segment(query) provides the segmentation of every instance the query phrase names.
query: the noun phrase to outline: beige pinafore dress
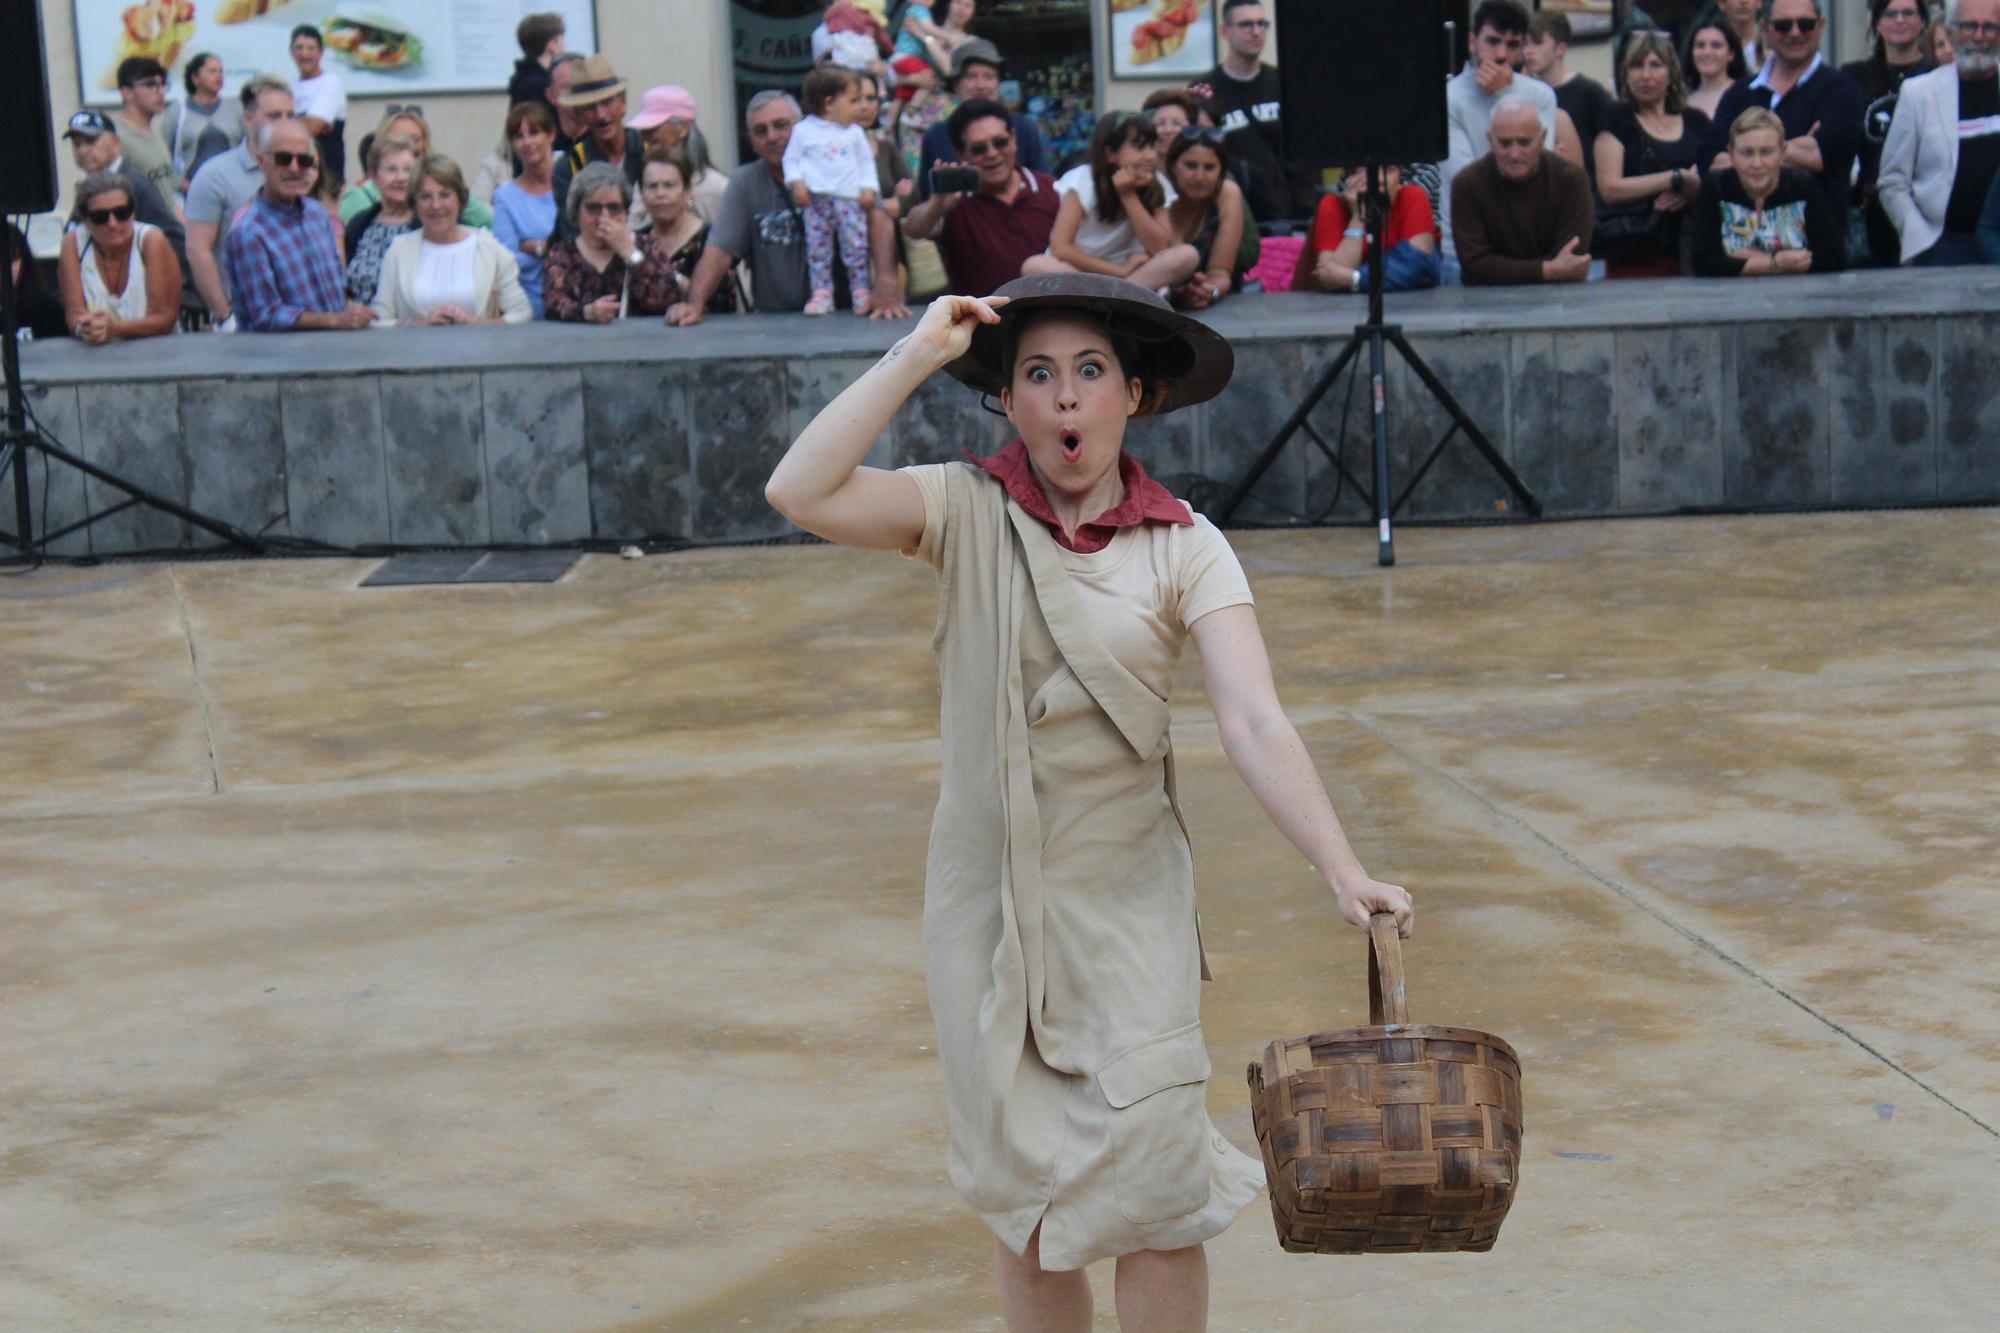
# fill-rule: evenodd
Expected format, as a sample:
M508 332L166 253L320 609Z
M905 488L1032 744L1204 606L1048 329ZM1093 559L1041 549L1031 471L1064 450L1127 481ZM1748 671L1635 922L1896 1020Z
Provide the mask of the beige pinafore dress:
M1199 1022L1199 985L1207 974L1198 935L1190 843L1176 802L1166 689L1186 628L1177 627L1159 689L1136 677L1105 644L1050 533L986 474L966 464L911 468L926 498L925 552L941 580L935 647L941 678L942 782L928 853L924 924L928 989L938 1036L950 1135L951 1181L1009 1249L1020 1254L1039 1223L1041 1265L1063 1271L1134 1250L1180 1248L1219 1234L1263 1188L1262 1167L1217 1132L1204 1109L1210 1065ZM1250 600L1240 570L1219 533L1198 519L1198 528L1151 524L1120 530L1104 557L1171 570L1186 543L1200 541L1243 591L1214 605ZM1120 632L1168 621L1135 616Z

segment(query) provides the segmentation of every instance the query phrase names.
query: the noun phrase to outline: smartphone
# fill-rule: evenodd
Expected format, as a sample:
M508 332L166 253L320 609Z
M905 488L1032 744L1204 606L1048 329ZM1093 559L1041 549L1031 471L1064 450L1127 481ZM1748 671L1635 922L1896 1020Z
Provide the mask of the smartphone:
M979 187L979 172L972 167L933 167L930 174L931 193L935 194L976 192Z

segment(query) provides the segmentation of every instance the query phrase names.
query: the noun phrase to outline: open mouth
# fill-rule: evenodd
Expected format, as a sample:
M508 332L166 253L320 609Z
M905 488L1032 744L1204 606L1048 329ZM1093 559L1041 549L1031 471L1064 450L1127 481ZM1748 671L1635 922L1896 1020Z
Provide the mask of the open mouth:
M1060 444L1065 461L1074 461L1080 456L1082 443L1079 431L1073 427L1064 427L1060 435Z

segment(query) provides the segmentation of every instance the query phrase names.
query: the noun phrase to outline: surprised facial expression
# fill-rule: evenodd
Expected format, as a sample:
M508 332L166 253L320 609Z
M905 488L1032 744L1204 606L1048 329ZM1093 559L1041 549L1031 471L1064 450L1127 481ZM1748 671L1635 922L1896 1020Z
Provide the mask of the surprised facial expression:
M1035 317L1017 334L1015 361L1009 387L1002 393L1002 406L1025 443L1035 470L1051 494L1085 495L1116 467L1127 422L1142 398L1140 381L1124 376L1110 338L1099 320L1080 312L1057 311Z

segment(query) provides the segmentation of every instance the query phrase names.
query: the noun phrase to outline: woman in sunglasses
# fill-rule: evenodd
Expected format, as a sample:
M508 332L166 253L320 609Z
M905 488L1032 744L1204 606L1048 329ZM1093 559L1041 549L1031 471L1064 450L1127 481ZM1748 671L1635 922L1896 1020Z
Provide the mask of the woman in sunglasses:
M115 339L144 338L174 332L182 294L182 274L166 237L154 226L136 221L130 188L118 172L92 172L77 185L71 228L63 238L58 270L66 320L73 335L93 347Z
M611 323L626 315L661 315L682 296L683 286L666 243L651 231L634 233L628 219L632 191L621 169L607 162L591 162L575 174L564 205L574 233L552 245L544 265L544 316L551 321Z
M1189 122L1178 129L1166 153L1167 176L1177 195L1166 212L1173 239L1191 244L1199 255L1199 270L1169 293L1175 304L1190 309L1204 309L1236 288L1245 272L1256 263L1259 251L1258 233L1249 220L1242 190L1231 177L1221 130ZM1159 113L1179 109L1176 103L1160 105Z

